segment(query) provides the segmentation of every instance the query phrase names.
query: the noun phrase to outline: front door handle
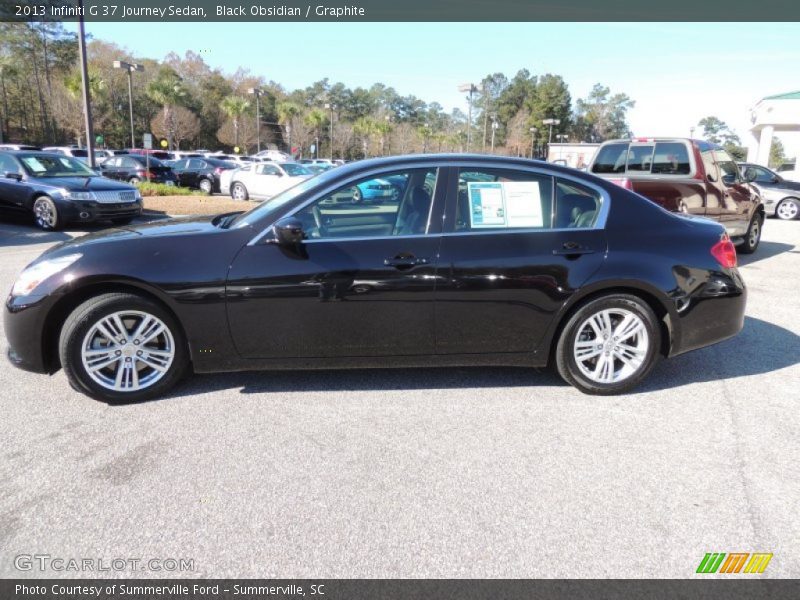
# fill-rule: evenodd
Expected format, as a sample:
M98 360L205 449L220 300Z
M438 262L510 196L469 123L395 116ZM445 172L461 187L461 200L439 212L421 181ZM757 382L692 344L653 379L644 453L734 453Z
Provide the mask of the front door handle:
M596 251L591 247L583 246L576 242L565 242L560 249L553 250L553 255L577 255L590 254Z
M401 270L405 269L409 269L413 267L428 264L430 259L426 258L418 258L412 255L402 254L384 260L384 265L394 267Z

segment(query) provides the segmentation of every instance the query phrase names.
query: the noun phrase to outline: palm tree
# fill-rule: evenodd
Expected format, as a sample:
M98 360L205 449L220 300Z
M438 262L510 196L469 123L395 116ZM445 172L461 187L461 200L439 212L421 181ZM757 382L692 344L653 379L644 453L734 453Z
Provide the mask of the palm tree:
M174 106L182 104L187 95L181 79L175 72L168 68L164 68L159 73L156 79L151 82L148 87L146 92L149 98L155 102L163 106L164 116L164 120L168 133L168 146L170 150L173 149L173 143L174 121L172 110Z
M81 104L83 103L82 96L82 79L79 72L73 72L64 79L64 86L72 100ZM88 69L88 85L91 98L97 98L105 87L105 82L100 75L95 69ZM76 135L76 141L79 146L81 145L81 136L85 131L85 124L82 118L79 123L72 127ZM88 138L86 145L88 148Z
M250 102L244 98L239 96L232 95L224 98L220 105L221 110L232 120L234 131L234 146L239 147L239 133L240 117L250 108Z
M276 108L279 123L285 127L287 132L288 140L289 153L292 154L291 135L291 130L296 117L301 114L301 107L294 102L287 101L279 103Z
M364 159L368 157L368 147L371 136L378 132L377 122L372 117L360 117L355 123L353 128L355 133L361 136L364 155Z
M315 157L319 157L319 139L321 127L327 122L328 116L322 109L314 108L307 113L304 118L306 125L313 128L315 133Z

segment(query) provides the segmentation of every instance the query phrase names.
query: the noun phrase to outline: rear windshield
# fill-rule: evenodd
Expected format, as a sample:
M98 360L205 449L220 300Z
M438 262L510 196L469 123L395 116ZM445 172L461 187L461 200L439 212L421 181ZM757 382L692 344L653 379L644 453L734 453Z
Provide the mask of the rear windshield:
M657 142L653 144L640 144L614 143L601 147L592 167L592 172L600 174L642 174L647 173L661 175L688 175L691 171L691 165L687 145L681 142Z

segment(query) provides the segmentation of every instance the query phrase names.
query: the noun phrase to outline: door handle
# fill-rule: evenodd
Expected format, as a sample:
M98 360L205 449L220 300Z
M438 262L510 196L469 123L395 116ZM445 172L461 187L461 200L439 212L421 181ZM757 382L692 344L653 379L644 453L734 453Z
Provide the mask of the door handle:
M574 242L565 242L560 249L553 250L553 255L577 255L590 254L596 251L592 248L586 247Z
M430 259L426 258L418 258L414 256L404 255L399 255L392 258L388 258L384 260L384 265L394 267L398 269L408 269L416 266L428 264Z

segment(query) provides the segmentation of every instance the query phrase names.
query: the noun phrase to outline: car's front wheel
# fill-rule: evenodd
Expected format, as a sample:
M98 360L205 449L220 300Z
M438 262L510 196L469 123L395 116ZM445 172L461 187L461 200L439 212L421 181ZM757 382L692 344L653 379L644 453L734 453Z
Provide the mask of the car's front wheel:
M763 220L760 214L756 213L752 218L743 242L738 249L741 254L751 254L755 252L760 242L761 237Z
M164 394L186 373L189 361L185 338L180 327L172 315L158 304L144 297L125 293L109 293L92 298L76 308L67 319L62 329L59 342L59 354L62 366L72 387L96 399L111 402L132 402L145 400Z
M231 197L235 200L239 201L243 201L248 200L249 196L248 192L246 188L243 184L237 182L233 186L231 190Z
M57 231L63 228L64 224L64 220L61 215L54 201L49 196L40 196L34 201L33 210L35 221L38 227L47 231Z
M660 329L655 315L650 307L638 297L625 294L615 294L594 299L575 312L564 327L556 347L555 357L557 370L563 379L586 394L607 395L623 393L638 385L648 374L656 362L659 355L660 341Z
M786 198L780 202L776 209L776 216L782 220L792 220L798 217L800 213L800 203L797 199L791 198Z

